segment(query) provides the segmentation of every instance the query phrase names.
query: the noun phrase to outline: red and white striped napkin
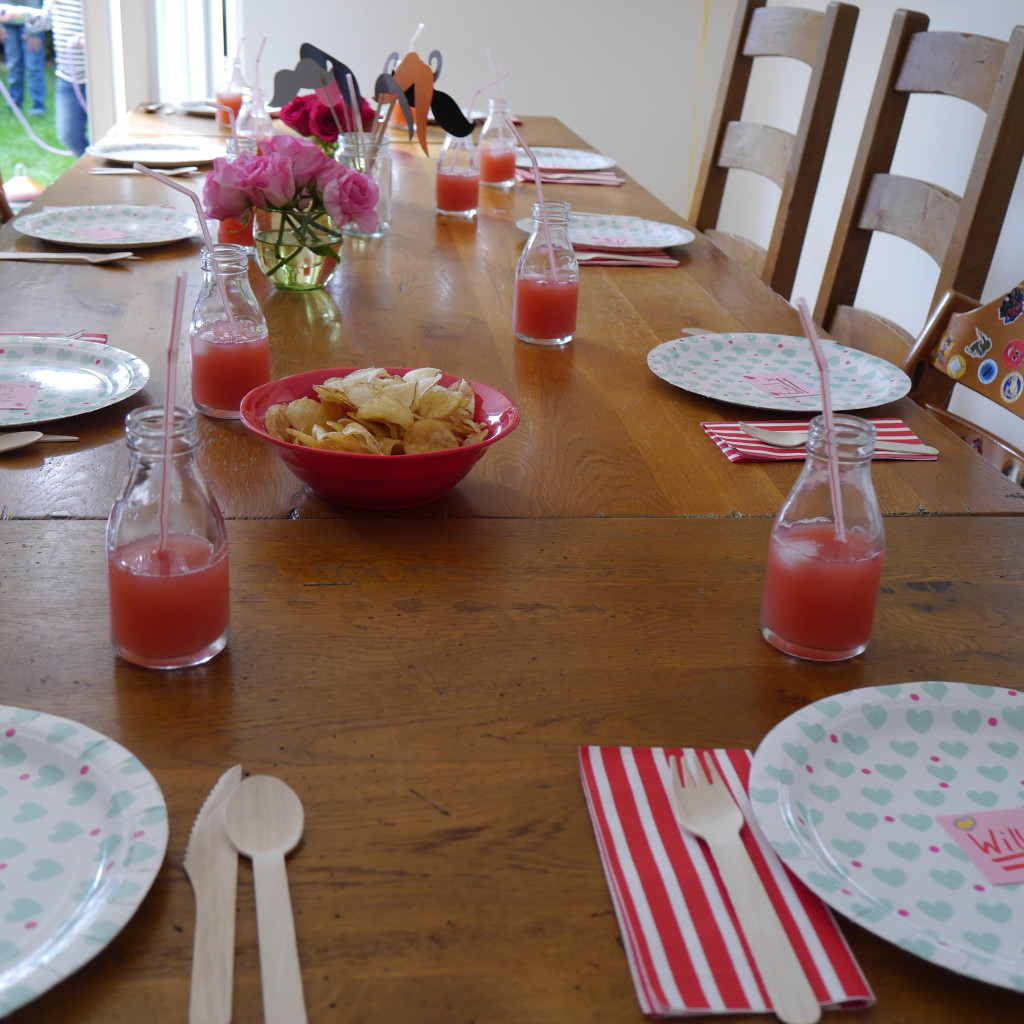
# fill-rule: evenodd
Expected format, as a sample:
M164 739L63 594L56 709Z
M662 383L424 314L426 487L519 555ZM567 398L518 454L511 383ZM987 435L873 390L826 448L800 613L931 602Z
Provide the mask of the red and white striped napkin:
M625 179L610 171L549 171L541 170L540 179L542 184L572 184L618 186L622 185ZM523 183L532 183L536 180L532 168L516 168L516 180Z
M806 456L806 447L782 449L766 444L744 432L737 422L702 422L701 426L731 462L752 461L781 461L804 460ZM875 425L878 439L911 444L923 444L913 431L897 418L877 418L868 420ZM807 430L808 420L747 420L751 425L769 430ZM923 450L921 454L876 451L873 458L881 460L907 460L914 461L933 460L938 457Z
M0 332L0 337L30 337L49 338L53 337L68 338L98 343L107 343L109 335L79 331L69 335L62 332L27 332Z
M713 1013L771 1012L771 1006L747 948L712 857L705 844L680 828L672 804L669 757L683 756L684 749L583 746L580 750L581 778L642 1012L655 1017L692 1016ZM714 758L748 822L742 837L823 1007L851 1009L872 1005L874 996L825 903L791 875L756 827L746 793L751 757L749 750L696 750L697 756Z

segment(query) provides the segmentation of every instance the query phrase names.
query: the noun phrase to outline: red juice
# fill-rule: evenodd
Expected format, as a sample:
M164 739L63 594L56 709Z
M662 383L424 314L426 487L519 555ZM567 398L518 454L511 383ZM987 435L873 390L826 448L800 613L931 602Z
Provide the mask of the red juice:
M236 120L239 113L243 100L243 95L239 93L219 91L216 94L216 100L218 104L230 107L233 110ZM226 126L230 126L231 120L227 112L218 108L216 111L216 121L218 125Z
M171 533L162 552L156 534L116 548L108 559L111 636L116 651L127 660L146 667L169 668L201 664L216 655L227 643L230 615L227 545L215 549L204 537Z
M232 336L226 322L220 321L215 325L216 331L205 330L200 335L190 335L190 344L192 367L192 395L197 408L206 415L221 418L238 418L241 400L253 388L271 380L271 366L268 334L254 335L252 325L247 322L238 324L239 341Z
M437 211L443 214L455 214L469 217L476 212L479 201L479 192L480 176L479 172L459 171L452 173L437 173L436 204Z
M480 151L480 180L483 185L503 185L513 182L515 177L515 170L516 152L515 148L483 147Z
M859 654L867 647L871 635L885 552L875 550L872 539L858 529L847 530L844 542L839 539L831 522L802 522L774 531L770 540L761 611L762 634L779 649L794 656L823 661L840 660Z
M236 244L251 248L254 244L253 233L253 227L254 217L245 226L235 219L230 218L219 221L217 243Z
M513 313L513 328L516 336L522 340L557 344L569 341L576 330L579 283L578 278L560 278L556 281L540 276L523 276L516 280Z

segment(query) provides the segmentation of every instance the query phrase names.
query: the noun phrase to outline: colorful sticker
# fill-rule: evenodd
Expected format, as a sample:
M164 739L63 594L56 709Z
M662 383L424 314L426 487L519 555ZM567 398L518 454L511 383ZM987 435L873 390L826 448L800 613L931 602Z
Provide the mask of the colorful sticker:
M998 312L999 319L1005 324L1010 324L1017 320L1024 311L1024 289L1019 285L1014 288L1001 300Z
M976 327L976 338L964 348L967 354L977 358L982 358L988 354L992 348L992 339L979 328Z
M981 383L986 385L992 383L998 375L999 369L995 359L984 359L978 368L978 378Z
M958 353L951 358L946 368L947 374L955 379L958 379L963 376L966 370L966 360L962 355Z
M1020 367L1024 361L1024 342L1020 339L1015 339L1008 342L1004 348L1002 355L1002 361L1005 367L1012 370Z
M936 820L949 834L977 868L986 880L997 885L1024 882L1024 808L1017 807L937 816Z
M940 343L937 349L933 360L935 364L941 366L945 359L954 345L954 340L951 335L947 335Z
M1000 385L1000 391L1003 401L1007 404L1011 404L1015 402L1019 399L1024 388L1024 377L1019 371L1013 371L1005 376Z

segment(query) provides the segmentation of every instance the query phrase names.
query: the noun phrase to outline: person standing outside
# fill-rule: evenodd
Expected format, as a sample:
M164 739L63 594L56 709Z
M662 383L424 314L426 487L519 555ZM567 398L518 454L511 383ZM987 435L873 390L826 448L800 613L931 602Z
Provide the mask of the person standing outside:
M89 144L83 0L45 0L41 10L22 5L0 4L0 24L21 26L34 31L52 30L56 64L56 129L61 142L77 157L82 155Z
M46 113L45 45L43 33L20 25L0 26L0 40L4 43L8 72L9 91L16 106L20 108L24 101L26 86L31 103L30 115L43 117ZM43 0L25 0L24 6L39 9Z

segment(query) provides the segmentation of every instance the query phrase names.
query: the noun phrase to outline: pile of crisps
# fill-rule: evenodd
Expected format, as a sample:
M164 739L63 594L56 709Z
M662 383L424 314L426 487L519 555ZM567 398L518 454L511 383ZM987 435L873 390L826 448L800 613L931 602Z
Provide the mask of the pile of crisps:
M269 407L264 418L267 432L281 440L316 448L358 453L392 455L421 453L454 448L484 440L488 435L488 427L473 420L476 396L470 384L463 379L448 387L440 385L441 371L432 367L417 368L396 377L380 367L369 367L313 386L320 399L302 398Z

